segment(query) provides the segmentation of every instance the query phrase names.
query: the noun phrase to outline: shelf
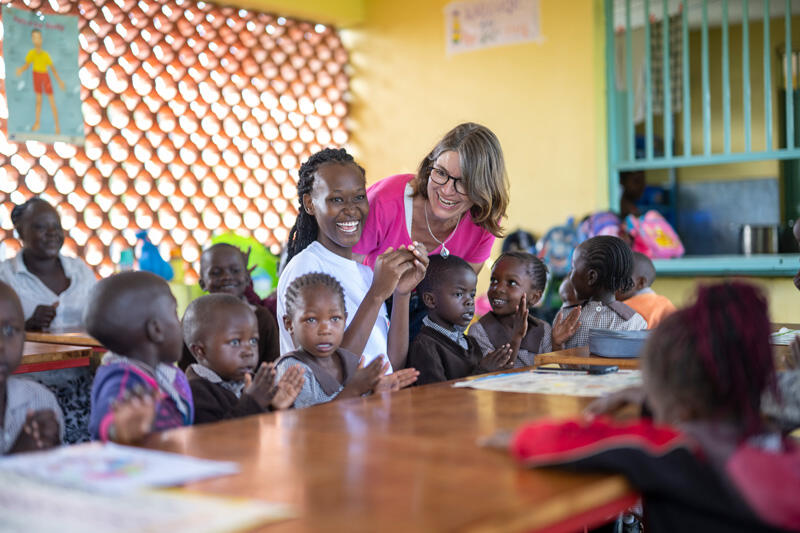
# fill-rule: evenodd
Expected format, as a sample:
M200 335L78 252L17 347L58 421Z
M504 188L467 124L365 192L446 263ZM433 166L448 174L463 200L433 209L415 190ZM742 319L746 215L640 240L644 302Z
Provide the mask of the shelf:
M779 277L793 277L800 268L800 254L779 254L775 255L753 255L749 256L739 255L692 256L675 259L653 260L658 276L666 277L719 276L741 275L748 276Z

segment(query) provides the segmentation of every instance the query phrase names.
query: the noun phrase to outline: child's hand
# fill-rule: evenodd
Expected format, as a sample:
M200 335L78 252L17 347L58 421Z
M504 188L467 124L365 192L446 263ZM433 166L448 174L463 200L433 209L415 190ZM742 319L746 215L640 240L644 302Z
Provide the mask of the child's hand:
M479 363L479 369L486 371L492 371L509 368L513 368L513 350L509 344L505 344L483 357Z
M29 410L22 428L16 440L9 453L20 453L24 452L42 450L54 447L60 444L60 427L55 413L49 409L36 411Z
M415 242L407 247L410 257L409 262L411 266L401 277L395 290L400 294L410 294L422 280L425 275L429 260L426 248L423 243Z
M56 315L56 310L59 303L57 300L53 305L40 305L36 307L31 317L26 321L25 326L26 330L31 330L35 331L42 330L49 327Z
M595 400L586 407L583 413L586 418L591 419L603 415L611 415L624 408L630 406L637 406L641 407L645 401L645 392L643 386L636 386L626 388L599 398Z
M408 270L413 268L412 263L409 259L408 250L402 248L395 250L390 247L384 253L377 257L374 267L374 275L372 285L370 289L381 301L388 299L396 289L401 278Z
M274 410L281 410L290 408L294 403L302 388L305 382L304 371L302 365L294 365L286 371L277 384L277 391L270 404Z
M563 345L576 333L581 324L579 320L581 312L581 307L577 306L570 311L565 317L561 311L557 316L552 327L552 345L554 350L563 349Z
M527 333L529 309L528 308L526 295L523 293L522 297L517 307L516 312L514 317L512 337L513 340L519 342L524 338Z
M156 413L156 404L160 393L156 390L146 390L141 387L126 392L123 397L112 405L113 421L109 436L110 440L122 444L129 444L138 442L151 432Z
M794 370L800 368L800 336L796 336L791 343L791 349L790 354L786 356L785 361L786 368L790 370Z
M407 368L396 371L391 374L381 376L379 379L377 384L374 389L374 393L385 392L393 392L409 386L416 382L420 372L413 368Z
M359 366L353 377L340 394L342 398L360 396L373 390L378 383L381 377L385 374L389 367L389 363L385 361L382 357L377 357L365 367L363 364L364 360L362 356Z
M263 410L267 410L278 393L278 385L275 384L276 371L273 363L262 363L256 372L255 377L251 377L250 374L246 374L244 379L245 383L244 394L248 394L259 406Z
M64 80L58 79L57 82L59 86L59 87L63 92L65 89L65 85L63 81Z
M27 68L27 64L20 67L16 70L16 75L17 77L21 76L26 69Z

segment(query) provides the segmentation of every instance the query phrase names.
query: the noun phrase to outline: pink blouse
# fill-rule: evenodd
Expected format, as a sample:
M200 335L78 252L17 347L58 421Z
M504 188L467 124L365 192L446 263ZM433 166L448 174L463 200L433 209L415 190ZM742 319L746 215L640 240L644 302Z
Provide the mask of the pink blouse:
M388 248L411 244L410 230L411 222L411 209L406 206L405 197L411 194L409 182L414 178L414 174L401 174L388 177L370 186L367 192L370 209L360 241L353 249L354 253L365 255L365 265L373 267L377 257ZM462 218L446 245L449 252L471 263L482 263L489 258L495 238L490 232L475 224L472 219L471 215L468 211ZM441 250L441 245L428 253L439 254Z

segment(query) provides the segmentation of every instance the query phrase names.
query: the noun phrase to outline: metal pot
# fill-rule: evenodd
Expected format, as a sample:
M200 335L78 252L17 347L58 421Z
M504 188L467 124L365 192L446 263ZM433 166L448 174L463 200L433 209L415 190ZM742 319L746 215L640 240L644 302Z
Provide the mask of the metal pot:
M746 224L741 226L740 240L742 253L746 255L757 254L778 254L778 239L779 229L777 225L758 225Z

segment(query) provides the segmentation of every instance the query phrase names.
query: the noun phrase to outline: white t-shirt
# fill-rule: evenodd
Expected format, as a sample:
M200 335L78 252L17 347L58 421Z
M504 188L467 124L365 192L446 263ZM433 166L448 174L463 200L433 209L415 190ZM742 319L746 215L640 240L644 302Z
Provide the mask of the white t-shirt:
M306 274L317 272L325 273L337 279L344 289L347 316L346 325L350 324L372 283L373 273L369 267L338 255L327 249L316 240L292 259L281 273L278 284L277 319L280 331L280 346L281 354L286 354L297 349L283 323L283 317L286 313L285 302L286 289L294 279ZM366 365L377 356L387 355L389 322L385 305L382 305L376 321L363 353Z
M21 251L13 258L0 262L0 279L12 287L16 292L21 301L26 321L31 316L38 305L50 305L59 302L54 319L50 325L50 329L71 328L83 327L83 312L88 302L89 294L97 279L91 269L80 259L60 255L60 260L66 277L70 279L70 286L60 294L56 294L41 281L37 276L29 272L23 260Z

